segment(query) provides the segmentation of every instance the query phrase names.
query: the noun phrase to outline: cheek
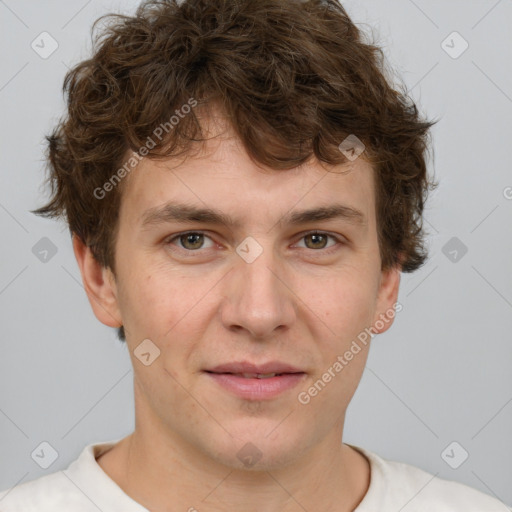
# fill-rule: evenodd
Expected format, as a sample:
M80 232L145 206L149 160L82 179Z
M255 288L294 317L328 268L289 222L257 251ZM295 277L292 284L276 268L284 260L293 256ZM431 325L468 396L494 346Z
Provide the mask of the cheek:
M303 294L304 299L303 310L311 320L320 326L323 331L330 334L329 338L338 350L355 337L371 323L376 300L374 283L368 281L368 277L360 278L355 268L353 272L346 272L335 277L330 276L323 281L323 288L319 286L320 281L312 282L308 280L298 284Z
M158 274L138 271L134 268L126 273L123 280L124 286L120 288L118 299L125 328L134 340L148 338L157 340L165 334L179 318L180 312L176 306L184 302L176 299L182 295L177 287L172 285L172 281L161 279Z
M162 270L154 269L151 273L133 273L130 279L130 289L126 291L123 300L124 309L123 314L126 323L139 338L150 338L163 350L168 350L174 352L181 349L188 350L201 335L215 307L215 294L213 288L218 277L212 275L204 278L180 275L176 272L168 269Z

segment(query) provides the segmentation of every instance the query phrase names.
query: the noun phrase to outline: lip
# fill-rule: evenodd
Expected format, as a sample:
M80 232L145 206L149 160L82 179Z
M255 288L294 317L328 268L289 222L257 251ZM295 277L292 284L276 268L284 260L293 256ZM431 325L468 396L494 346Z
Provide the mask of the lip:
M307 373L294 366L277 361L273 361L259 365L243 361L219 365L204 371L204 373L221 387L241 398L249 400L268 400L276 397L282 393L295 387L305 379ZM243 377L244 372L246 374L269 374L273 373L280 374L273 377L263 378L253 377Z
M278 361L272 361L261 364L256 364L245 361L237 362L228 363L209 368L205 371L222 374L229 373L233 374L240 373L256 373L260 374L277 373L304 373L304 371L289 364Z
M242 376L226 373L215 373L205 372L206 375L224 389L246 400L269 400L276 397L282 393L293 388L303 381L306 376L304 372L298 373L286 373L280 376L271 377L262 379L260 378L246 378Z

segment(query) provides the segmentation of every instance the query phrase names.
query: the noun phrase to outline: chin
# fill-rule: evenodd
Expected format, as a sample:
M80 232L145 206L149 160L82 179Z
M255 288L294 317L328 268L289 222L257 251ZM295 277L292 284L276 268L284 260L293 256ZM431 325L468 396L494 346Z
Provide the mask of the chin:
M294 425L284 427L284 425L279 426L277 421L266 419L267 420L251 421L244 419L244 426L240 425L236 428L226 426L226 428L234 437L227 435L216 446L212 453L211 446L206 448L214 459L220 463L232 469L252 471L267 471L281 469L295 463L300 456L307 448L304 442L304 437Z

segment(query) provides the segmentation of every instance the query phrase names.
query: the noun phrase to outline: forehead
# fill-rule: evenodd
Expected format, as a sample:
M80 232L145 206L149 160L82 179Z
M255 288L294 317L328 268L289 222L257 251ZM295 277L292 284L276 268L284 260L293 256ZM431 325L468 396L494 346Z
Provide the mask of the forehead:
M300 166L286 170L275 170L264 167L252 161L245 151L239 139L231 134L208 140L201 152L184 158L161 160L143 159L131 173L122 193L121 217L129 221L130 226L142 228L157 220L167 204L188 205L195 210L202 209L204 220L214 212L215 220L235 227L270 228L283 225L284 220L301 222L301 212L321 207L337 207L339 217L362 228L372 223L375 213L373 168L363 157L344 165L332 166L312 160ZM177 214L176 208L168 207L166 213ZM312 220L306 214L302 220Z

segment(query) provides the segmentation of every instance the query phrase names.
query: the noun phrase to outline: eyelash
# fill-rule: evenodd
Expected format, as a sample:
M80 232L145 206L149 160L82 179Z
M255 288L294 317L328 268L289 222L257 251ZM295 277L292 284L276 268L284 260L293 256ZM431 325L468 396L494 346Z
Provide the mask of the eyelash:
M326 236L336 241L338 243L330 248L310 249L306 247L300 249L308 249L313 252L317 252L323 254L329 254L339 249L339 245L345 245L347 242L339 237L328 232L314 230L301 234L299 241L309 235L319 235ZM204 231L186 231L173 235L164 241L165 245L173 245L172 242L179 239L183 236L191 234L199 234L211 239ZM176 246L175 246L178 250L189 254L205 252L200 249L191 250Z

